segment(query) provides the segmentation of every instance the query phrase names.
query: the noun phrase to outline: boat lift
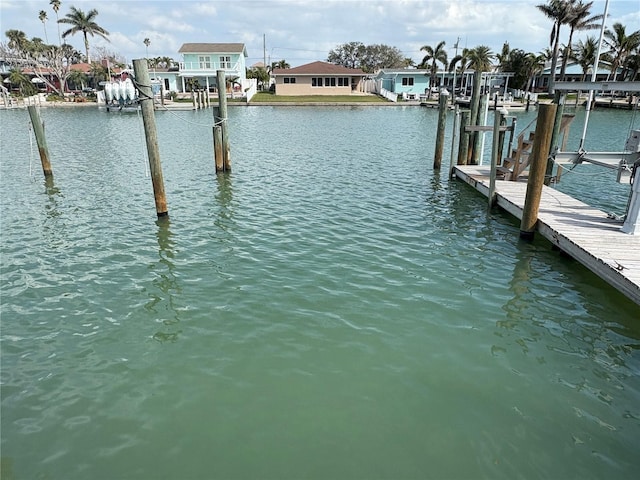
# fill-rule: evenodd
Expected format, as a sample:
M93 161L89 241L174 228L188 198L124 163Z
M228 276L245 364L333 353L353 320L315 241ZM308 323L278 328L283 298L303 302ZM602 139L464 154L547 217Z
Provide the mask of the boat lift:
M631 184L631 197L627 207L624 223L621 230L625 233L632 234L640 234L640 130L632 130L630 135L625 144L623 152L588 152L583 147L587 129L588 117L592 95L590 95L588 100L583 137L578 151L574 152L555 151L552 155L554 162L559 165L571 164L575 165L585 162L600 166L617 171L617 182ZM554 85L556 90L565 91L600 91L611 92L615 91L640 92L640 82L558 82ZM635 108L637 108L639 100L637 98Z

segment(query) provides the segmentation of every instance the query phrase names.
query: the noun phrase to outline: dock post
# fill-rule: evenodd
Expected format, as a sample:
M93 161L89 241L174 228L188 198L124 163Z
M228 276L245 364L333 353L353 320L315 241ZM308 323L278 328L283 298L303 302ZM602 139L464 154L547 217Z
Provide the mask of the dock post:
M215 166L215 171L218 172L224 171L224 158L223 154L222 131L222 127L219 125L215 125L213 129L214 148Z
M27 106L31 121L34 131L37 143L43 171L45 178L48 178L53 176L52 170L49 158L49 154L45 136L43 123L41 121L39 113L35 106Z
M640 172L640 166L636 163L633 168L634 168L632 176L633 181L631 197L627 211L627 214L621 232L634 235L640 233L640 222L638 221L640 218L640 175L637 173Z
M473 77L473 87L470 103L470 110L471 110L469 122L469 126L474 126L478 125L479 112L482 81L482 72L477 70L476 70ZM473 154L473 150L475 143L475 139L479 132L474 132L469 134L468 139L467 156L468 154L467 160L464 164L473 164L472 158Z
M438 101L439 110L436 139L434 161L433 166L434 170L440 170L442 161L444 142L444 137L446 125L447 107L447 101L448 93L441 88L439 95L439 103Z
M454 111L454 118L452 132L451 150L450 155L450 159L449 178L453 178L453 176L455 149L460 113L458 104L455 104Z
M226 171L230 171L231 167L230 152L230 145L228 128L226 88L225 71L223 70L217 70L217 85L219 104L219 113L222 129L222 143L223 147L224 169Z
M473 137L473 142L471 158L471 165L481 165L483 162L484 141L486 132L476 131L472 133ZM488 110L489 98L488 93L480 96L479 106L477 116L476 126L484 126Z
M196 106L195 93L192 85L191 93L191 97L192 101L193 109L196 110Z
M490 172L490 185L488 195L488 208L490 209L494 206L496 199L495 191L496 181L496 171L499 161L500 154L502 147L500 140L500 127L504 118L508 113L504 107L500 111L496 110L494 112L494 119L492 143L492 148Z
M553 123L558 105L552 104L541 104L539 107L534 142L531 154L531 160L529 168L529 173L520 230L520 238L528 240L533 239L537 221L540 202L548 158L548 154L553 130Z
M156 126L155 122L153 94L152 90L147 61L146 59L134 59L133 63L136 85L140 93L140 99L149 163L157 214L158 218L168 216L168 210L165 193L159 150Z
M557 105L551 141L549 151L550 156L560 149L559 143L560 131L564 109L566 95L564 92L556 91L554 97L553 103ZM554 165L553 162L547 162L544 184L548 186L551 182L551 179L553 175L553 169Z
M470 110L462 110L461 113L459 141L458 157L457 164L460 165L467 165L468 161L468 155L470 139L470 134L466 131L466 127L468 127L470 122Z

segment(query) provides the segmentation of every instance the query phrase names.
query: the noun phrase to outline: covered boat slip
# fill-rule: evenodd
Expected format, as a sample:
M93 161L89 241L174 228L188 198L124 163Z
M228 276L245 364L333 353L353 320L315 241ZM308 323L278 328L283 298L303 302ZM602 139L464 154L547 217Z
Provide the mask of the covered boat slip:
M627 234L622 231L623 221L610 218L607 214L553 188L544 185L538 214L537 231L554 245L574 258L640 306L640 236ZM496 181L496 193L497 205L518 218L522 218L527 186L527 182ZM485 196L489 195L490 173L490 166L468 165L456 165L453 171L456 177L463 180Z

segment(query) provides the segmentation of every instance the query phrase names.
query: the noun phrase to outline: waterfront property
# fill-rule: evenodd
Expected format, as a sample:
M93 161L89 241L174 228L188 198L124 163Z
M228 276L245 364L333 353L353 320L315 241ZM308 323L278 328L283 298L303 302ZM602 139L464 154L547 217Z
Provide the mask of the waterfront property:
M227 78L233 79L233 84L229 87L234 94L240 95L256 81L251 81L246 78L246 62L247 52L244 43L184 43L178 51L183 57L179 65L178 77L181 83L179 91L183 92L190 91L195 88L203 88L207 91L214 91L216 87L216 75L218 70L224 70Z
M320 61L310 63L293 68L279 69L274 69L271 74L275 82L275 94L280 95L345 95L362 89L366 73L359 69L353 69L342 66Z
M380 69L372 78L376 85L376 91L380 93L383 89L401 96L405 99L415 100L426 94L430 86L430 79L428 70L424 69L417 69Z

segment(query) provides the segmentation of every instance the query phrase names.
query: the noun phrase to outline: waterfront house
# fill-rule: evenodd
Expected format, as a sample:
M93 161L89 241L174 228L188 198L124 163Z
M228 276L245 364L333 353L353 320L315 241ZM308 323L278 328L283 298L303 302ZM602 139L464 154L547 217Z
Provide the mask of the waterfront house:
M243 94L249 88L251 83L246 77L246 64L247 52L244 43L184 43L178 51L182 56L182 60L179 65L179 71L178 76L181 83L179 90L183 92L190 91L192 85L197 85L197 88L204 88L208 91L214 91L216 87L217 70L224 70L226 78L233 79L232 93Z
M430 79L428 70L424 69L408 68L410 69L381 69L372 77L376 85L375 91L380 92L384 89L408 99L414 99L428 92L430 85Z
M275 82L275 94L280 95L298 96L305 95L347 95L355 91L361 91L366 73L359 69L355 69L320 61L310 63L293 68L275 69L270 73Z

